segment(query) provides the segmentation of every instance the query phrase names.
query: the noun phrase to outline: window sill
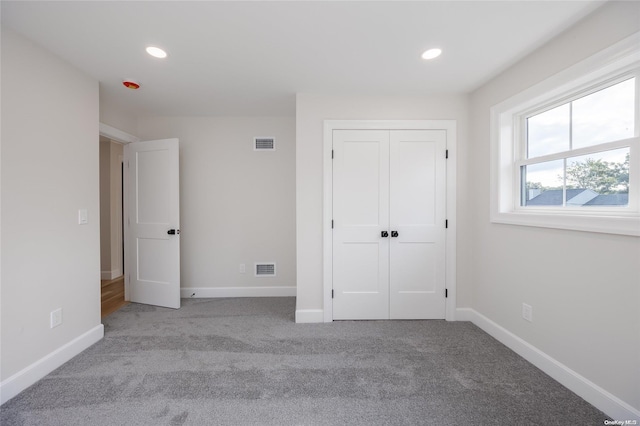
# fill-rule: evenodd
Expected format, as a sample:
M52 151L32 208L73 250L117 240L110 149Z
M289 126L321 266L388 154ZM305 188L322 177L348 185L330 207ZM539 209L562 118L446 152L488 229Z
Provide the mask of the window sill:
M624 217L618 216L594 215L564 214L560 215L554 212L540 212L506 212L492 213L490 222L495 223L548 228L600 233L634 236L640 236L640 216L634 216Z

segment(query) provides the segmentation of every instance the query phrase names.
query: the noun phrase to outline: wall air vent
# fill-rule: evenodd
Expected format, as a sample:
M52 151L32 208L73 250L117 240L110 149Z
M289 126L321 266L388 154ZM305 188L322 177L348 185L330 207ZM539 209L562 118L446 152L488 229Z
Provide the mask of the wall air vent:
M254 137L254 151L275 151L275 137Z
M255 266L255 276L275 276L276 274L276 264L274 263L256 263Z

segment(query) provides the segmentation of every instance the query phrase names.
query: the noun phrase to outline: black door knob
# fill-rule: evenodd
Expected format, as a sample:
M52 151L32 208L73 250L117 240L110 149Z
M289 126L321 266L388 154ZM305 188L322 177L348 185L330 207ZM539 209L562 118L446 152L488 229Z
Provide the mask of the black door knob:
M398 231L391 231L391 237L398 237L399 233L398 235Z
M167 231L167 234L172 235L180 234L180 230L172 229L171 229Z
M386 231L381 231L381 237L388 237L388 232Z

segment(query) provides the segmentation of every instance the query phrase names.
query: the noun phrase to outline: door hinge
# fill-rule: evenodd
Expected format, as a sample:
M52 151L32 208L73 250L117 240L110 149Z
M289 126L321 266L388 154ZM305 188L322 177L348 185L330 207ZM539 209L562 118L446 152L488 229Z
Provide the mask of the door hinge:
M445 298L448 298L448 289L445 289Z
M449 157L449 152L448 148L445 152L445 158L448 159Z
M445 220L445 228L448 229L448 220Z
M331 220L331 227L333 230L334 226L334 220Z
M331 156L332 160L334 157L334 151L332 148Z
M331 293L331 297L333 300L334 296L334 291L332 288Z

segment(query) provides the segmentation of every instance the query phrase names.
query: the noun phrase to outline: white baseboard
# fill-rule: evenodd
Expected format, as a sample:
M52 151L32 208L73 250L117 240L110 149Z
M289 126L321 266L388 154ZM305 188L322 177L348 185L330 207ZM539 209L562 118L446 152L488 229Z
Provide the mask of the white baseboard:
M469 308L457 308L455 318L459 321L470 321L477 326L550 376L554 379L615 420L635 420L640 422L640 411L566 366L478 312Z
M296 286L290 286L264 287L202 287L198 288L194 287L186 287L180 289L181 298L218 298L241 297L283 297L296 296Z
M104 334L104 326L100 324L64 345L32 364L8 378L0 383L0 406L59 367L103 338Z
M107 271L101 271L101 280L111 280L116 278L122 275L120 269L113 269L115 270Z
M320 323L324 322L324 311L320 309L304 309L302 310L296 310L295 315L295 323Z
M456 308L455 313L455 320L458 321L468 321L473 322L477 313L476 311L470 308Z

